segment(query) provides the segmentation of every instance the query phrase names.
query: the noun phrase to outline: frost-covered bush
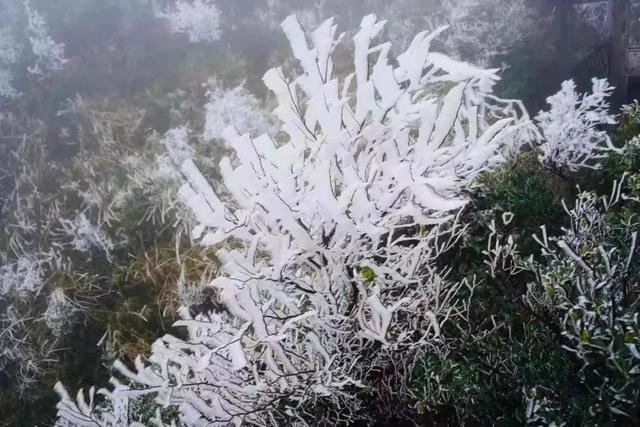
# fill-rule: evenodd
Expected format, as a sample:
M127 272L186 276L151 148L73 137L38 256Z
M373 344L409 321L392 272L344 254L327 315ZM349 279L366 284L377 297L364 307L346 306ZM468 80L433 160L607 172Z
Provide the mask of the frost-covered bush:
M464 219L470 224L462 244L452 250L446 261L461 276L478 274L480 283L473 291L468 318L459 324L443 353L427 354L413 374L414 390L421 410L439 422L458 424L465 423L485 425L498 418L506 424L554 425L605 424L611 420L637 419L634 343L636 302L634 286L637 274L635 263L639 184L637 176L637 120L634 106L626 106L619 130L612 137L623 149L597 151L610 137L605 131L614 118L601 102L588 101L583 109L581 105L582 98L561 92L553 97L575 108L564 109L572 113L554 115L552 129L579 129L557 137L560 151L578 135L598 135L602 145L592 144L605 170L595 172L581 182L581 186L608 183L608 177L629 174L622 184L616 183L612 197L600 198L589 192L578 194L575 207L560 201L575 199L575 186L566 178L567 168L554 175L549 165L535 161L536 151L522 153L505 166L483 176L480 189L474 196L474 207ZM629 291L626 302L617 298ZM542 131L538 143L546 144ZM544 225L542 238L539 232L539 225ZM484 256L483 264L479 264L479 254ZM593 271L593 280L585 267Z
M45 18L37 11L31 7L29 0L25 0L24 5L27 16L26 32L35 60L34 64L29 67L29 72L39 75L47 75L52 72L61 70L67 61L64 55L64 45L52 39L48 32Z
M19 159L16 170L14 188L9 198L4 201L1 212L2 236L2 257L0 261L0 335L2 339L0 346L7 349L0 354L0 364L10 366L6 373L13 390L21 394L34 386L39 378L50 370L57 357L57 339L49 334L37 300L40 295L46 295L46 285L53 271L64 269L69 263L63 258L64 242L59 240L60 218L61 211L58 205L42 199L45 181L55 175L55 168L49 163L49 169L44 168L42 163L45 159L41 146L37 140L27 139L15 154Z
M55 337L44 335L35 340L33 338L33 313L8 302L4 298L0 298L0 348L0 371L6 374L10 381L8 385L14 393L22 395L37 383L37 379L49 371L51 364L56 361L58 348Z
M57 287L50 295L46 310L43 315L47 326L54 336L60 336L69 331L69 327L73 320L74 305L65 295L63 289Z
M484 422L499 415L512 422L534 425L598 425L637 419L637 332L638 272L634 260L637 255L638 204L632 180L623 175L622 182L616 182L610 196L600 197L591 192L579 192L574 205L564 204L566 222L560 218L542 227L534 237L535 246L530 245L521 225L515 228L510 225L523 219L538 221L521 212L518 219L490 220L484 249L486 274L483 285L476 288L468 319L476 319L461 327L460 338L451 344L453 351L438 360L426 359L420 375L429 379L424 381L423 401L431 407L440 404L453 405L460 422ZM495 205L483 214L491 217L501 210ZM474 235L468 237L467 253L474 248ZM520 399L511 392L517 389L522 393L522 406L518 408ZM465 272L474 267L472 262L462 265ZM482 218L483 212L473 213ZM440 383L437 378L448 378Z
M186 34L191 42L213 42L219 39L221 35L221 13L212 0L177 0L174 6L168 10L158 13L158 17L166 19L170 27L172 33L177 33Z
M640 323L638 319L638 304L640 293L636 263L638 223L633 212L620 207L629 199L624 193L623 181L614 185L611 196L599 198L589 191L579 194L574 207L565 209L570 220L569 225L559 237L548 236L544 227L537 239L542 249L542 258L531 265L537 280L529 285L525 301L534 311L550 318L557 324L564 340L564 348L580 362L580 380L592 393L589 411L594 420L610 420L614 418L635 418L638 414L639 387L637 374L640 370ZM636 200L625 203L638 204Z
M616 124L615 117L609 110L608 98L614 89L605 80L599 79L593 79L592 93L581 94L577 93L575 83L570 80L563 83L560 91L547 99L549 110L540 112L536 117L536 122L542 135L542 140L538 147L540 151L539 157L541 162L548 167L559 172L576 171L582 168L600 168L599 161L607 156L607 152L616 151L604 126Z
M19 93L12 85L13 77L12 73L6 69L0 69L0 96L11 99L18 97Z
M156 159L157 169L156 177L161 180L179 182L181 175L179 169L180 165L194 156L194 149L189 145L189 135L186 127L169 130L161 141L167 152L158 155Z
M27 64L26 69L29 73L47 77L51 72L60 71L67 61L64 55L64 45L52 39L48 32L45 17L32 7L29 0L0 5L6 15L5 23L12 23L12 26L0 27L0 97L12 100L19 98L21 92L16 88L14 80L19 76L20 65ZM18 12L17 3L24 9L24 17Z
M0 267L0 295L19 294L39 291L41 287L46 263L46 260L25 254L15 260L9 261L5 261Z
M9 28L4 28L0 30L0 97L3 97L11 99L16 98L19 94L13 85L13 81L14 77L12 71L12 67L20 60L21 48L12 35Z
M90 254L92 249L96 249L103 252L108 258L114 246L110 238L97 226L91 223L85 214L81 213L72 220L61 219L61 224L64 231L71 240L70 245L77 251Z
M208 92L209 100L206 106L206 111L204 135L205 139L217 139L222 138L224 131L229 127L234 127L239 134L249 133L253 135L265 134L270 127L269 117L261 111L261 107L259 102L255 96L242 86L238 86L229 90L217 88L213 88Z
M355 36L354 72L341 82L333 74L332 53L342 38L330 19L307 37L295 17L288 17L282 25L304 74L289 79L279 67L266 72L264 81L279 102L274 114L282 121L282 140L238 134L232 126L223 135L235 155L220 162L223 184L213 189L190 158L180 167L186 181L178 194L199 222L192 235L204 245L218 247L217 256L222 264L218 277L210 283L218 298L210 312L194 316L182 308L183 319L175 325L187 328L187 340L168 335L155 342L147 362L137 358L134 371L120 362L115 365L120 379L113 378L113 392L104 391L109 401L155 396L158 404L178 406L182 423L192 425L248 423L266 425L304 420L352 420L367 415L359 412L358 393L367 389L370 376L392 364L409 370L416 356L442 340L441 327L462 314L454 298L460 288L473 285L467 281L451 282L431 262L455 243L463 229L456 220L457 212L468 202L464 192L479 174L504 160L505 144L521 128L516 115L495 119L492 113L506 111L489 96L497 77L494 71L483 70L428 50L437 33L420 32L394 67L389 60L390 43L373 44L385 24L368 15ZM104 403L93 408L75 404L60 386L59 417L74 422L78 407L85 418L104 410ZM115 425L110 415L100 416L99 425ZM322 414L314 412L319 407L330 408ZM378 391L403 394L401 390Z

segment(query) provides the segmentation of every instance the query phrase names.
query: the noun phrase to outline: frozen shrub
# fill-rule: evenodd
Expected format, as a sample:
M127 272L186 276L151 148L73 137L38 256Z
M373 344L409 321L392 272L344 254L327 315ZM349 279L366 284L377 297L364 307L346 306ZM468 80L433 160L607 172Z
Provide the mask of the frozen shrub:
M184 425L229 424L271 425L319 419L332 423L368 417L359 410L358 394L367 389L370 376L393 365L399 374L411 368L415 359L432 345L442 345L442 327L463 314L454 296L471 281L450 282L432 261L451 247L465 230L457 220L459 210L469 201L464 193L479 174L504 161L511 135L521 129L520 116L507 112L499 120L486 111L510 111L490 97L497 75L428 50L437 33L420 32L394 66L389 62L390 43L374 44L385 23L367 15L354 39L354 72L342 81L334 76L332 54L342 39L331 19L307 36L293 15L282 24L303 73L290 79L280 67L268 71L263 79L278 101L275 113L282 123L280 140L267 136L240 135L232 125L222 135L235 154L220 161L222 185L212 187L190 158L180 166L185 182L178 195L199 221L192 235L204 245L216 247L221 266L218 277L209 284L219 299L209 312L194 316L184 307L177 325L186 328L186 340L168 334L154 343L147 361L138 356L134 370L117 361L112 391L102 391L109 400L135 400L150 394L159 404L176 406ZM84 404L82 392L75 403L59 384L59 418L72 420L78 411L88 418L96 411ZM101 425L114 426L112 414L101 414ZM375 391L403 394L402 379L397 389ZM314 413L315 408L328 408L323 414Z
M616 150L603 126L616 124L615 116L609 112L608 98L611 94L613 89L606 80L598 79L593 79L592 93L581 94L577 93L575 83L570 80L563 83L562 88L558 93L548 98L549 110L541 112L535 117L543 138L539 146L540 153L539 158L544 165L561 173L568 171L576 171L582 168L599 168L599 160L605 158L608 152Z
M156 157L157 170L154 176L160 180L178 182L181 177L179 166L187 160L192 158L194 154L194 150L189 145L189 136L187 127L169 130L161 141L165 148L165 152Z
M268 117L261 110L258 100L242 86L239 86L230 90L225 90L218 88L212 88L209 92L209 101L206 107L206 112L204 136L207 139L217 139L222 138L224 131L229 127L234 127L239 134L251 133L253 135L259 135L265 133L269 128L270 123Z
M11 68L20 60L21 48L12 36L9 28L0 29L0 97L4 97L10 99L17 98L19 94L13 84L14 77Z
M636 416L639 385L637 374L640 370L640 327L637 304L640 293L637 270L634 260L637 254L637 236L639 225L630 213L614 213L627 198L623 191L623 182L615 184L611 196L599 198L592 193L585 192L580 194L573 209L565 208L571 223L558 238L547 236L545 229L537 239L542 248L543 259L531 264L537 280L529 286L526 301L535 311L550 315L559 327L565 342L564 347L582 363L580 378L591 389L595 399L589 408L594 420Z
M71 220L61 219L61 223L66 234L72 239L70 245L76 250L82 252L89 253L93 248L105 253L108 258L114 246L110 238L97 226L92 224L83 212Z
M72 318L74 310L73 304L68 299L65 295L63 289L57 287L49 296L47 308L43 315L47 326L56 337L63 335L68 329L72 322Z
M43 283L42 281L45 269L45 262L36 256L30 255L21 255L18 259L7 261L0 265L0 298L4 295L35 292L39 290Z
M31 7L30 1L26 0L24 4L27 15L26 33L31 46L31 50L35 58L35 63L29 69L30 73L41 75L47 75L52 72L61 70L67 61L64 55L64 45L53 40L48 32L46 22L43 16Z

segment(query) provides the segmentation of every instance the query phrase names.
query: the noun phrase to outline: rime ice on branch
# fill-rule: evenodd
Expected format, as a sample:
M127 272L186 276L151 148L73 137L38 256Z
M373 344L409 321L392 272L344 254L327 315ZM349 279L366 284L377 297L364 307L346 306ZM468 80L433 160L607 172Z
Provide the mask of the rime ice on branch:
M193 235L204 245L215 245L222 265L219 277L211 282L224 309L194 318L183 308L183 319L175 325L186 328L189 338L184 340L168 335L155 342L147 362L138 357L134 371L118 362L115 367L121 380L113 379L114 391L105 392L109 400L133 399L152 394L160 404L178 406L182 423L190 426L240 424L270 425L312 417L308 411L316 403L342 408L339 416L346 421L358 410L352 397L366 385L367 373L394 363L407 365L430 345L439 343L442 324L462 314L454 298L458 289L468 283L450 283L432 261L459 238L464 229L457 221L459 211L466 203L465 191L478 174L502 162L514 135L523 126L515 113L490 97L497 76L495 70L483 70L429 50L430 43L439 33L419 33L394 66L389 59L390 43L374 44L384 25L373 16L365 17L355 38L354 72L342 80L334 75L332 54L342 38L330 19L311 34L305 34L293 15L282 24L303 74L289 79L279 67L267 72L263 80L279 101L275 113L282 123L280 141L265 135L255 138L228 128L223 136L235 155L219 163L224 186L212 188L190 158L180 167L186 181L178 194L200 222ZM60 385L59 418L70 420L75 404ZM84 417L99 412L82 404ZM115 425L103 415L100 425Z

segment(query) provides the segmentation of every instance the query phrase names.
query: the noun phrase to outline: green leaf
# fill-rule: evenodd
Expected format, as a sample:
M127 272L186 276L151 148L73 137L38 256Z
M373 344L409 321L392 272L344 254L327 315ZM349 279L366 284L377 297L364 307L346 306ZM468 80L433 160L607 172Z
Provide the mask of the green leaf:
M375 273L371 267L366 266L361 269L360 273L367 283L369 283L373 282L376 278L377 277Z

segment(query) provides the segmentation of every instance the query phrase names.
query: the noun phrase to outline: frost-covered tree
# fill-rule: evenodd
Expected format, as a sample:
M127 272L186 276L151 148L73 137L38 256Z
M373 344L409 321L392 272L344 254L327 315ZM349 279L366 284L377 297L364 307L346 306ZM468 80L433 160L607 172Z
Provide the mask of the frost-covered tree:
M525 0L460 0L428 1L400 0L392 2L380 2L376 0L370 0L371 6L383 9L385 16L392 17L389 28L390 37L396 44L411 40L413 28L427 26L434 29L446 24L450 28L444 33L440 41L451 55L460 59L477 63L491 63L508 53L521 42L539 33L546 24L545 19L539 16L536 10L530 7Z
M455 51L463 58L469 58L477 61L488 60L508 53L513 47L540 29L542 21L535 11L527 5L526 0L507 1L503 0L450 0L443 3L444 17L449 20L450 31L446 39L446 45Z
M614 89L604 79L593 79L592 92L583 94L577 92L575 83L570 80L563 83L560 91L547 99L549 110L540 112L536 117L536 122L542 135L541 142L538 147L540 151L539 160L545 165L559 172L568 171L574 171L584 168L599 168L598 161L606 157L607 153L616 150L603 126L616 124L615 115L610 113L608 99Z
M369 387L370 374L394 365L399 376L431 345L444 345L441 326L463 314L464 302L454 300L458 290L474 283L453 283L432 262L457 241L463 230L457 214L468 202L465 191L479 174L504 161L514 134L522 129L521 118L490 95L498 78L494 70L482 70L428 49L438 33L421 32L393 65L389 59L390 44L373 42L385 26L372 15L365 17L354 39L353 72L343 80L335 76L332 54L342 39L331 19L307 35L294 15L281 24L303 73L290 79L280 67L267 71L263 80L279 102L275 114L282 123L280 137L241 135L231 126L222 136L235 154L220 161L222 184L211 186L191 158L180 166L185 182L178 195L193 212L198 223L192 235L204 245L215 247L222 267L209 286L216 294L215 308L195 316L185 308L176 326L186 328L186 340L168 334L154 343L148 359L137 358L134 370L118 361L112 391L102 390L105 401L87 403L81 392L75 400L59 385L59 421L79 425L113 426L135 421L126 409L142 396L153 396L159 405L178 407L181 422L187 425L272 425L306 420L347 421L362 417L356 395ZM402 387L388 392L402 394Z
M158 17L166 19L170 27L172 33L186 34L191 42L213 42L219 39L221 35L221 13L212 0L177 0L174 6L164 11L156 13Z
M576 4L573 6L576 12L583 22L597 30L601 37L604 38L610 34L611 26L611 0L603 0L601 1L594 1L581 4Z

